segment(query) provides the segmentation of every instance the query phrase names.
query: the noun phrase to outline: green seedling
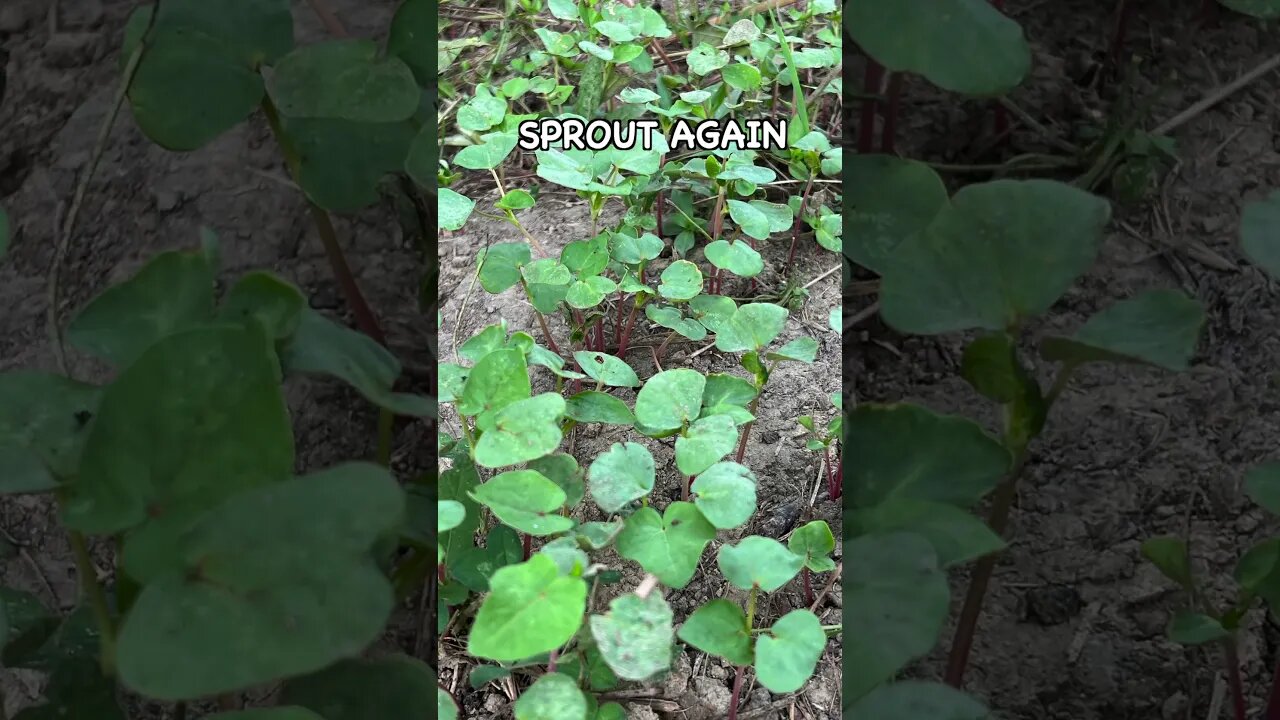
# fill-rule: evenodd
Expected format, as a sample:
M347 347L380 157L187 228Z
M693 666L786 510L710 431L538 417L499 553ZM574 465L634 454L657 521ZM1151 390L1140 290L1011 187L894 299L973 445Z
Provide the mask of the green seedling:
M1187 542L1177 537L1156 537L1143 543L1142 555L1188 594L1188 606L1174 617L1169 628L1169 637L1180 644L1193 645L1221 642L1235 720L1247 719L1246 695L1240 668L1239 635L1242 623L1260 598L1273 615L1280 611L1280 574L1276 571L1280 558L1280 540L1268 539L1252 547L1241 556L1234 570L1234 577L1238 590L1234 600L1224 607L1212 603L1195 575ZM1274 191L1265 198L1246 205L1241 221L1241 244L1245 255L1258 267L1273 278L1280 278L1280 195ZM1272 515L1280 515L1280 463L1272 461L1253 468L1245 475L1244 488L1247 497ZM1280 684L1273 680L1263 718L1280 717Z
M806 449L822 453L822 467L825 471L829 498L838 499L841 495L841 479L842 467L839 461L833 464L831 454L831 447L842 437L843 423L843 415L837 414L821 429L816 425L813 416L800 416L796 422L807 431ZM836 392L829 397L837 412L841 412L841 396ZM832 319L833 330L837 320Z
M844 687L850 714L870 718L868 707L882 712L904 697L888 682L910 661L931 651L950 604L944 571L960 563L977 560L949 656L946 679L954 688L961 685L982 603L1019 480L1053 408L1077 371L1095 362L1139 364L1175 371L1188 367L1205 319L1197 302L1177 292L1156 289L1121 301L1095 314L1074 335L1041 339L1039 357L1059 369L1046 389L1023 358L1026 322L1045 313L1093 262L1110 209L1105 201L1069 186L1049 181L999 181L968 186L939 206L932 199L923 205L929 217L912 217L907 206L886 196L864 195L869 203L855 212L855 223L881 210L892 220L853 251L853 257L870 260L881 274L881 317L896 331L928 335L978 330L964 351L961 374L976 392L1000 405L1004 421L1001 435L993 437L972 422L907 405L863 405L853 408L846 428L858 463L846 502L846 537L862 560L846 574L857 607L868 608L865 616L854 615L863 639L846 639L845 653L855 671ZM913 182L922 175L914 165L876 160L863 167L898 173L895 182ZM985 525L966 511L993 490L991 515ZM934 692L956 707L973 707L963 696ZM886 627L876 609L893 607L894 621Z
M65 336L73 347L116 368L115 378L102 387L43 372L16 370L0 374L0 457L6 470L0 493L48 493L55 497L81 572L82 604L62 618L25 593L0 589L0 646L5 666L47 672L51 678L42 705L19 714L127 718L117 699L119 685L147 698L178 703L283 680L304 685L316 671L330 678L319 685L358 684L338 662L356 657L382 634L394 604L385 548L400 535L411 536L405 492L383 466L348 462L295 478L294 440L281 382L303 374L336 377L389 413L434 416L435 405L427 398L394 391L400 363L375 341L313 312L297 287L267 272L249 272L218 295L215 290L217 246L208 232L202 249L159 254L133 276L95 298L72 319ZM220 717L312 719L327 700L301 689L280 707ZM397 690L396 703L425 708L429 698L428 669L415 659L395 659L417 683ZM119 547L110 587L98 580L85 541L92 534ZM440 529L465 522L466 510L442 503Z

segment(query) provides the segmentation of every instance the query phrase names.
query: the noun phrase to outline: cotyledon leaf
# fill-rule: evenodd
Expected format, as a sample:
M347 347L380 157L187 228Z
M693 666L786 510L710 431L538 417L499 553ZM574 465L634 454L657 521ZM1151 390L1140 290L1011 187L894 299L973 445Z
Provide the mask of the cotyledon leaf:
M649 506L641 508L626 519L624 528L615 541L618 554L639 563L645 570L654 574L667 586L679 589L688 584L696 569L703 550L715 536L715 529L692 503L678 501L669 504L662 515Z
M655 465L651 452L638 442L613 443L610 449L596 458L588 469L588 488L592 498L601 509L608 513L615 513L631 502L646 496L653 490L655 479Z
M82 450L101 397L100 388L56 375L23 370L0 373L0 493L39 492L52 489L60 482L77 474Z
M650 378L638 392L635 407L635 414L639 423L658 430L676 429L698 418L702 401L702 395L706 385L706 377L689 367L662 371Z
M428 0L404 0L393 17L387 40L387 54L398 57L411 69L420 86L425 87L436 81L435 64L434 33L436 29L436 14L434 5Z
M1264 199L1250 203L1244 207L1240 224L1241 246L1247 257L1272 277L1280 280L1280 190L1274 190ZM1256 0L1260 2L1270 2L1273 0ZM1243 3L1251 0L1236 0Z
M803 686L811 676L826 644L826 636L819 619L812 611L797 608L777 620L757 639L755 665L757 676L761 684L774 693L794 692Z
M913 680L905 680L881 686L861 699L846 696L844 714L846 720L946 720L989 720L992 716L986 707L962 692L944 684Z
M325 720L364 720L375 718L425 718L430 716L436 685L434 671L422 661L403 655L390 655L374 659L353 659L343 660L316 673L288 680L280 692L280 704L298 706L313 711Z
M736 665L746 665L752 662L753 656L751 636L747 632L745 615L741 607L732 601L721 598L712 600L699 608L683 622L677 634L680 639L698 649L721 657Z
M618 597L610 602L608 614L592 615L589 621L592 634L605 661L620 679L638 681L647 679L669 668L673 638L673 612L659 591L655 590L643 598L633 593Z
M570 529L574 523L572 519L554 513L565 503L565 493L559 486L535 470L517 470L502 473L477 486L471 493L472 498L488 507L504 523L524 533L539 536L551 535Z
M719 529L728 529L742 526L755 514L757 478L747 467L735 462L726 461L713 464L694 479L690 486L690 491L693 495L695 504L707 519Z
M940 176L926 164L889 155L855 154L847 164L850 180L845 201L851 203L848 221L851 225L848 235L853 240L844 244L843 249L846 255L855 262L879 273L885 272L893 252L901 241L925 228L948 201L946 188Z
M559 423L565 412L566 402L558 393L548 392L510 404L492 415L482 415L477 418L477 427L484 432L476 443L475 462L481 466L494 468L530 461L552 453L559 445L562 439Z
M330 118L296 118L284 117L283 130L288 142L292 142L299 156L298 183L309 199L325 210L342 213L356 212L379 201L378 183L386 175L404 171L409 153L420 131L412 121L386 122L367 122Z
M583 579L561 574L554 560L543 554L536 554L521 564L507 566L496 571L490 580L490 592L481 604L468 639L467 651L474 656L503 662L516 661L558 648L572 637L582 624L586 606L587 585Z
M1153 290L1119 302L1091 317L1072 338L1050 337L1041 342L1041 355L1049 360L1074 363L1093 362L1132 362L1148 364L1174 371L1186 370L1206 320L1204 309L1199 303L1181 292L1172 290Z
M722 545L717 555L717 563L725 578L737 588L747 590L756 587L765 592L772 592L793 578L800 570L804 563L804 558L793 553L775 539L760 536L747 536L736 545Z
M363 39L337 39L301 46L279 60L268 79L267 88L279 111L287 117L340 119L364 122L395 122L409 119L419 109L420 93L411 69L396 57L379 58L377 43Z
M385 469L369 463L349 463L304 476L243 491L204 514L187 533L178 538L167 561L144 568L134 568L126 549L125 567L145 585L120 632L118 650L119 677L129 687L155 699L178 700L223 693L288 676L312 672L359 653L380 634L395 603L392 587L369 551L377 540L402 525L405 493Z
M587 698L572 679L561 673L548 673L543 675L524 691L514 704L514 712L515 720L587 720Z

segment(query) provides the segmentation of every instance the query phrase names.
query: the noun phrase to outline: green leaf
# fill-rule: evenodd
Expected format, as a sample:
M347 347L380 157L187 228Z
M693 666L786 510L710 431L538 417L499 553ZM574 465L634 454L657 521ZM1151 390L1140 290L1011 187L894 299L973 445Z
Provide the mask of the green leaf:
M314 310L306 309L301 312L299 326L281 352L280 361L286 373L305 373L331 376L344 381L375 405L400 415L419 417L435 417L435 402L427 397L393 391L393 387L401 372L400 362L388 350L364 334L338 325Z
M633 237L619 233L614 234L610 242L610 252L612 259L630 265L634 265L657 258L661 253L664 247L663 241L653 234L647 232L638 237Z
M377 44L368 39L337 39L301 46L289 53L276 64L268 82L268 91L280 112L288 117L343 119L364 122L395 122L410 119L419 109L421 94L411 69L396 57L379 58Z
M537 163L536 174L542 178L563 186L578 190L586 190L593 177L589 168L583 163L578 162L568 155L558 150L540 150L535 152Z
M582 623L586 607L587 586L583 579L561 574L554 560L543 554L534 554L528 561L499 569L490 580L490 593L481 605L468 639L467 653L477 657L504 662L515 661L559 648L577 632Z
M477 486L471 493L472 498L489 508L500 521L524 533L536 536L552 535L572 528L574 520L554 513L563 506L566 498L564 491L555 483L534 470L516 470L502 473Z
M821 520L814 520L794 530L788 540L788 547L791 551L804 559L804 565L812 572L826 572L834 569L835 565L829 555L835 548L834 536L826 522Z
M463 342L458 351L461 358L477 363L494 351L501 348L521 350L522 357L528 355L527 349L516 345L508 341L506 319L499 318L498 322L485 327ZM528 397L528 393L522 393L520 397ZM521 373L525 372L526 368L521 366Z
M698 322L684 317L680 310L674 307L661 307L648 303L645 307L645 316L657 325L674 331L682 336L695 341L703 340L707 335L705 327Z
M1246 494L1252 501L1274 515L1280 515L1280 462L1269 462L1251 469L1246 473L1244 486ZM0 391L0 397L5 395Z
M769 219L762 211L746 202L730 199L727 203L730 216L733 220L742 230L747 235L758 240L764 240L768 238L771 230Z
M443 533L456 527L462 523L466 516L465 508L460 502L449 500L441 500L437 502L437 533Z
M1280 190L1274 190L1263 200L1252 202L1244 207L1241 218L1240 229L1242 250L1249 259L1272 277L1280 280ZM1239 3L1248 2L1252 0L1231 0ZM1271 0L1253 0L1257 2L1271 2Z
M856 697L846 697L846 702L855 701L853 706L845 710L845 720L920 720L925 717L934 720L989 720L991 715L987 708L960 691L946 685L915 680L904 680L879 687L859 701Z
M558 567L563 574L582 577L590 564L589 556L579 547L577 539L571 536L564 536L555 539L543 545L538 551L550 557L556 562Z
M1030 71L1031 53L1020 26L985 0L939 0L925 4L918 2L881 3L874 0L852 0L845 4L843 20L847 31L863 51L890 70L918 73L945 90L975 96L995 96L1007 93L1020 84Z
M573 456L566 453L555 453L530 461L527 465L528 469L537 471L555 483L565 492L566 498L565 504L569 507L574 507L583 499L585 490L583 478L584 474L577 461Z
M616 282L606 277L598 275L594 275L573 282L569 285L564 300L572 307L578 309L588 309L596 306L603 301L606 296L616 290Z
M882 317L898 331L915 334L936 334L978 328L1001 331L1044 313L1093 262L1110 211L1107 201L1065 184L1044 180L1018 181L1001 180L963 187L925 232L903 239L883 276L881 293Z
M523 544L517 532L508 526L499 524L494 526L485 536L484 547L473 546L470 533L465 537L466 542L462 550L451 555L449 570L459 582L475 592L487 592L489 588L489 580L498 569L521 562L523 558Z
M30 706L14 715L14 720L60 720L64 718L91 718L95 720L128 720L117 701L116 683L102 675L100 665L91 654L85 657L70 658L52 669L44 691L47 702L36 706Z
M495 205L500 209L516 211L531 208L536 204L535 198L527 191L520 189L515 189L507 192Z
M127 543L167 542L164 535L181 531L187 523L236 492L289 477L294 461L291 425L281 392L275 357L261 331L230 326L217 326L177 333L155 343L107 387L85 444L76 482L69 486L63 517L67 525L86 533L116 533L146 522L161 535L135 533Z
M531 387L524 353L517 348L501 348L483 354L467 376L457 408L460 414L466 416L492 416L512 404L530 397ZM505 335L500 328L497 334ZM486 418L486 424L492 423Z
M702 402L703 409L700 417L729 412L731 408L745 408L757 395L757 389L750 381L724 373L711 373L706 376ZM743 422L735 415L735 422Z
M624 528L616 540L617 553L621 556L639 563L645 570L657 576L665 586L677 589L685 587L692 578L705 546L715 537L715 529L692 503L676 501L668 505L662 517L651 507L643 507L626 519Z
M404 164L404 171L422 189L431 189L435 187L437 162L435 156L437 149L435 142L435 127L424 126L411 142ZM452 228L445 227L446 223L455 219L439 217L438 223L442 229L456 230L464 223L474 204L470 204L456 226ZM467 199L450 190L453 200L437 200L438 208L452 202L458 198ZM441 193L448 188L440 188Z
M456 720L458 711L451 695L442 688L437 687L437 716L438 720Z
M1223 5L1237 12L1266 20L1280 18L1280 3L1275 0L1219 0Z
M717 240L707 245L704 250L707 259L713 266L730 272L740 277L754 277L764 270L763 257L747 243L743 241L730 242L725 240Z
M609 394L592 390L587 390L570 397L566 404L566 415L579 422L589 423L593 422L620 425L634 425L635 417L623 401Z
M1048 360L1076 363L1091 362L1138 362L1176 371L1187 370L1206 319L1204 310L1200 304L1179 291L1167 290L1154 290L1119 302L1091 317L1073 338L1046 338L1041 345L1041 354Z
M844 486L851 488L850 499L854 507L870 507L893 498L944 503L966 508L971 506L999 483L1011 463L1008 452L974 423L963 418L939 415L915 406L861 404L850 413L850 426L846 433L849 444L844 451L860 459L853 467L853 475Z
M59 619L44 608L40 600L30 593L0 586L0 660L6 668L20 668L45 669L41 661L42 649L60 628Z
M436 81L436 58L433 53L437 29L435 7L427 0L404 0L396 12L390 27L387 42L387 54L398 58L412 70L418 84L424 88Z
M611 522L588 522L580 525L575 529L579 543L589 550L597 550L608 546L621 531L624 526L622 520Z
M1169 634L1170 639L1177 643L1185 645L1199 645L1224 639L1230 637L1231 633L1215 618L1199 613L1184 610L1178 612L1174 617L1170 625Z
M947 190L938 174L926 164L893 156L856 154L849 158L849 178L845 199L853 242L844 246L846 254L855 262L879 273L885 273L894 250L903 240L923 231L948 202Z
M609 450L597 457L588 470L588 488L592 498L601 509L608 513L617 512L631 502L646 496L653 490L655 479L655 465L651 454L647 448L637 442L613 443Z
M727 51L717 49L706 43L699 43L689 54L686 59L689 69L693 74L705 76L725 66L729 60L729 55Z
M130 365L148 348L163 337L212 321L214 311L214 269L206 253L198 251L167 251L154 257L131 278L102 292L71 321L66 332L68 341L79 350L103 359L120 368Z
M558 447L562 438L559 422L564 414L566 405L563 397L557 393L549 392L513 403L492 415L484 414L477 417L477 425L483 432L476 446L475 461L481 466L495 468L536 459L552 452Z
M785 204L768 202L761 200L750 200L749 205L764 214L768 221L770 232L781 232L791 229L793 225L794 217L791 207Z
M452 530L439 534L438 539L439 550L450 558L450 564L463 551L473 546L472 538L479 525L480 514L478 505L470 496L470 491L479 484L479 476L463 443L448 456L453 461L453 466L440 472L438 484L438 501L455 501L463 505L465 512L462 522Z
M0 373L0 494L38 492L54 489L62 481L71 479L78 473L83 446L98 408L101 392L99 388L55 375L30 371L16 370Z
M410 151L415 145L419 132L413 121L386 123L372 123L338 119L285 117L283 125L284 133L300 155L298 182L308 198L325 210L342 213L353 213L380 201L379 183L386 175L404 172Z
M543 675L521 694L514 704L514 712L515 720L587 720L587 698L570 677L559 673L548 673Z
M783 330L788 313L787 309L781 306L769 303L749 303L737 308L732 318L717 330L716 341L716 348L723 352L756 351L773 341Z
M435 674L426 663L404 655L389 655L372 660L356 659L343 660L317 673L287 680L280 694L279 703L307 708L326 720L365 720L369 718L395 718L428 717L431 713L431 695L436 688ZM437 696L437 706L442 700Z
M855 534L888 533L899 531L915 533L929 541L934 549L939 567L946 569L1004 549L1006 543L981 520L965 509L939 502L923 501L904 498L891 498L869 508L855 509L849 517L848 521Z
M682 641L698 649L725 659L735 665L750 665L753 660L751 640L746 628L746 618L740 606L726 599L713 599L693 612L682 624L677 634Z
M636 34L626 25L622 23L613 21L603 21L594 23L593 28L610 40L618 43L627 42L636 38Z
M578 48L594 57L607 63L615 60L613 52L610 48L604 47L590 41L582 40L578 42ZM586 106L580 106L575 109L587 111Z
M1269 539L1255 545L1242 556L1237 565L1234 575L1241 588L1263 599L1273 611L1280 607L1280 539Z
M201 0L176 0L161 4L127 94L136 122L148 138L167 149L177 151L196 150L246 118L258 108L265 94L260 66L273 64L293 48L293 22L288 0L232 0L212 6ZM151 8L137 10L133 18L145 27ZM122 54L130 55L142 37L134 35Z
M741 19L734 23L725 34L721 44L727 47L751 43L759 38L761 34L760 30L751 19Z
M677 260L667 267L660 276L661 283L658 288L658 292L662 297L672 301L685 301L689 300L701 292L703 285L703 278L698 266L691 262L684 260Z
M748 536L735 545L722 545L717 556L717 564L727 580L737 588L748 591L754 586L765 592L772 592L794 578L803 565L804 559L792 553L778 541L762 536Z
M745 91L754 90L760 87L762 77L760 72L756 67L743 63L737 63L721 68L722 77L726 84L736 89Z
M482 136L482 144L466 146L454 156L453 162L460 167L476 170L488 170L498 167L510 154L518 143L517 134L508 132L491 132ZM513 190L506 194L520 193L521 202L517 205L506 196L501 199L497 206L517 210L533 206L533 198L527 191Z
M778 361L795 361L810 364L815 360L818 349L817 339L805 336L792 340L776 350L766 354L767 359Z
M676 440L675 453L676 465L683 475L698 475L710 468L736 447L739 436L736 425L732 418L724 414L720 414L698 419ZM754 496L754 481L752 484Z
M402 525L404 494L386 470L373 464L354 463L244 491L204 514L186 534L176 538L171 563L137 572L126 549L125 566L145 585L119 635L118 658L120 677L128 687L155 699L176 700L230 692L291 675L312 672L361 651L381 634L395 602L390 584L369 553L376 540Z
M591 615L589 622L592 635L605 662L618 677L625 680L643 681L670 668L674 635L672 610L659 591L654 589L644 599L633 593L620 596L610 601L608 615Z
M640 381L634 370L621 358L603 353L597 352L575 351L573 355L574 359L583 372L592 379L613 387L640 387Z
M441 229L455 231L461 228L469 217L475 205L474 201L448 188L439 188L437 195L437 210ZM419 180L419 184L424 184Z
M1183 587L1189 589L1193 587L1194 583L1187 544L1181 538L1166 536L1147 539L1141 546L1141 554L1158 568L1163 575Z
M938 568L932 548L927 541L916 535L897 533L888 535L865 535L845 544L844 554L855 559L846 565L843 578L845 614L851 621L842 633L845 661L853 671L844 676L845 701L855 701L880 684L893 677L910 662L932 650L942 629L948 612L950 595L945 574Z
M660 372L649 379L638 392L635 407L635 414L638 422L649 428L660 430L669 430L681 428L698 418L707 378L694 370L684 367Z
M755 664L756 673L761 685L774 693L789 693L800 689L811 676L826 644L826 636L818 617L808 610L796 609L779 618L757 641Z
M710 523L719 529L731 529L745 524L755 512L757 479L748 468L735 462L716 462L698 476L689 487L696 505ZM716 417L729 419L724 415Z
M460 128L474 132L484 131L502 122L507 112L507 104L504 99L494 96L487 85L481 84L476 87L475 96L458 109L456 119Z
M981 395L1002 404L1012 403L1023 394L1034 380L1026 373L1018 358L1016 340L1007 331L980 335L966 346L962 356L961 376Z
M219 319L229 322L254 322L261 325L272 340L284 340L295 332L300 322L301 314L307 303L306 298L297 287L270 272L262 271L251 271L240 278L224 298L217 313Z
M487 292L496 294L504 291L519 283L522 267L531 261L531 250L527 242L496 243L478 251L476 261L479 268L479 282Z
M547 5L554 17L561 19L575 21L579 20L578 0L548 0Z

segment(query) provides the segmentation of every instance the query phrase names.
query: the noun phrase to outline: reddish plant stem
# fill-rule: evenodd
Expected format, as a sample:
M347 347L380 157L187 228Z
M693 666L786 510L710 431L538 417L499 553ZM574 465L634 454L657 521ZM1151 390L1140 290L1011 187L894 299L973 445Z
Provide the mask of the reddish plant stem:
M1235 720L1248 720L1243 685L1240 670L1240 663L1236 643L1234 637L1228 637L1224 642L1224 659L1228 679L1228 683L1232 697Z
M558 649L550 650L548 666L548 673L555 673L557 669Z
M740 695L745 673L745 666L740 666L737 667L728 710L727 720L736 720Z
M656 235L661 240L663 233L663 206L664 194L663 190L659 190L656 195L655 206L656 224L657 222ZM659 173L660 173L665 164L666 158L665 154L660 156Z
M624 293L619 289L617 297L617 304L618 304L615 322L614 323L614 342L615 346L619 346L624 319Z
M870 154L874 148L874 141L875 119L877 111L878 101L872 97L867 97L862 100L857 151L862 154ZM863 93L868 96L875 96L879 95L884 72L884 68L867 54L864 76Z
M690 494L690 486L693 480L693 476L687 476L683 478L682 487L682 494L681 499L688 502Z
M887 105L883 113L884 122L882 127L881 144L881 151L892 155L895 151L896 128L899 111L904 74L897 72L889 73L887 96Z
M523 559L527 561L530 558L532 549L532 536L528 534L523 534Z
M630 339L639 307L638 303L633 301L626 325L624 329L618 350L618 357L623 359L628 348Z
M600 352L605 352L605 338L603 326L603 316L597 320L595 327L596 350Z
M744 456L747 443L750 433L754 425L754 419L745 425L741 439L735 457L737 462L741 464ZM756 398L752 400L749 410L754 418L758 407L759 393ZM759 391L763 393L763 388Z
M812 187L813 179L812 174L807 181L802 196L802 200L793 223L793 236L785 269L785 273L789 274L793 263L798 244L798 238L803 222L803 218Z
M964 604L961 611L949 655L945 676L945 682L955 688L961 688L986 592L996 564L997 554L988 554L978 561L972 573ZM988 523L992 531L998 535L1004 535L1013 503L1016 497L1016 482L1024 460L1020 460L1008 478L996 491Z
M1280 720L1280 655L1278 655L1273 673L1272 685L1269 693L1267 705L1262 720Z
M810 574L809 568L807 566L802 569L803 587L806 600L805 604L810 607L814 605L815 601L811 585Z
M554 340L546 322L544 315L539 311L535 309L535 314L540 325L546 341L550 349L557 354L560 354L560 350Z
M1111 65L1112 72L1118 71L1121 58L1126 41L1134 4L1129 0L1117 0L1117 15L1108 55Z

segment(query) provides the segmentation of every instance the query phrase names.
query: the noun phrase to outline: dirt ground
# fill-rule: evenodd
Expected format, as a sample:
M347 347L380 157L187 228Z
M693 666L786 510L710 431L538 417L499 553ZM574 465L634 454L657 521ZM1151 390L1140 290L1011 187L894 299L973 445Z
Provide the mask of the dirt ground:
M265 122L256 116L195 153L175 154L151 144L137 129L126 106L107 140L101 162L91 184L62 270L60 316L64 324L80 306L110 283L125 278L157 251L197 246L199 226L214 228L221 242L223 284L250 269L269 269L300 286L316 308L350 320L299 192L291 186ZM100 126L117 93L121 32L134 0L4 0L0 5L0 48L8 52L7 91L0 112L0 204L7 209L15 232L10 253L0 265L0 370L30 368L52 371L56 368L46 328L46 282L55 244L55 226L65 214L78 178L89 160ZM349 260L397 355L408 363L429 363L429 324L417 309L417 284L423 271L421 258L388 208L376 207L336 222ZM43 497L23 496L0 499L0 584L33 592L52 607L70 608L76 601L75 570L50 504ZM297 441L299 473L372 455L377 413L345 387L328 380L291 380L287 385ZM422 423L401 422L397 427L393 463L402 479L430 470L435 443ZM329 0L353 35L382 37L394 3ZM36 675L0 671L8 714L32 703L41 687ZM299 43L323 39L323 29L303 1L293 2ZM104 381L110 376L90 359L72 356L73 372L81 378ZM133 717L160 717L157 706L141 708ZM56 28L51 28L48 7L58 5ZM105 574L109 556L100 553L100 566Z
M1033 333L1071 333L1094 311L1143 289L1181 286L1207 306L1210 323L1191 370L1180 375L1133 367L1103 367L1085 372L1056 408L1033 454L1011 522L1010 547L999 559L965 684L1006 720L1204 720L1224 671L1219 648L1185 649L1166 639L1167 621L1187 600L1138 556L1141 541L1163 533L1189 537L1197 571L1218 600L1233 592L1230 572L1242 550L1277 533L1278 524L1247 501L1240 490L1244 470L1280 452L1280 295L1275 284L1245 263L1236 245L1241 205L1280 185L1276 130L1280 115L1280 75L1273 72L1174 131L1182 164L1144 204L1116 210L1100 260ZM1200 26L1200 2L1139 3L1127 49L1144 57L1134 89L1142 98L1165 86L1151 113L1160 122L1280 51L1274 27L1222 11ZM1035 53L1033 76L1012 98L1039 119L1062 129L1089 122L1107 109L1115 87L1100 95L1081 86L1106 48L1112 3L1108 0L1008 3L1011 13L1026 27ZM873 319L853 329L851 372L861 401L915 401L942 412L963 413L992 426L995 417L957 375L964 337L899 337ZM937 161L962 163L972 140L990 137L988 106L937 95L913 80L903 103L904 155ZM1280 626L1257 609L1242 634L1243 677L1254 713L1262 708L1280 643ZM1217 270L1170 246L1197 240L1239 267ZM946 630L936 654L912 672L938 678L952 630ZM1019 131L1008 154L1046 149L1033 132ZM958 612L966 580L954 582L953 609ZM855 297L854 312L870 300Z

